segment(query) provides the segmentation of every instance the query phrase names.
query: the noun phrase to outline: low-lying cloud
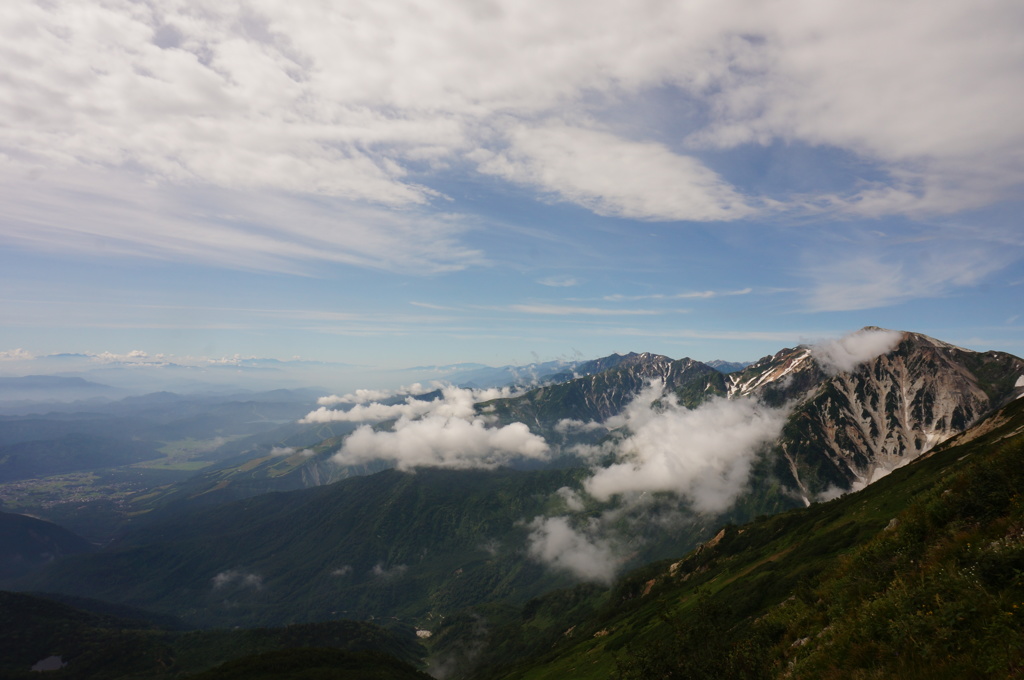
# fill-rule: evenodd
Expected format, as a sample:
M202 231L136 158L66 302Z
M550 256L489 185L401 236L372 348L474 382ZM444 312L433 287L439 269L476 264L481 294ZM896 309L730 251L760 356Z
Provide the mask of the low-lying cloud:
M322 397L317 400L318 405L323 406L331 406L339 404L360 404L387 399L398 394L417 394L427 391L418 383L411 386L405 387L397 391L378 390L368 389L358 389L354 392L343 395L331 395Z
M495 426L493 416L478 413L475 407L478 402L513 396L511 389L471 390L448 385L440 388L440 395L430 400L412 394L399 403L387 404L375 401L357 404L348 410L335 410L322 407L308 414L301 422L368 422L395 421L388 430L378 430L367 424L362 425L346 439L343 446L332 458L337 464L350 465L375 461L387 461L404 470L420 467L470 468L491 468L519 459L543 460L549 456L550 448L544 439L532 433L524 423Z
M619 562L615 543L604 536L599 519L592 518L579 529L572 526L568 517L537 517L529 525L531 532L529 536L528 554L534 559L551 567L568 571L585 580L610 583L614 576Z
M409 568L407 565L400 564L387 567L382 563L378 563L369 571L373 577L387 580L391 580L399 578L405 575Z
M611 429L621 428L625 435L597 446L576 446L574 452L595 462L590 475L584 482L582 494L564 487L556 493L569 514L532 520L527 553L534 559L556 569L567 570L581 579L608 582L640 542L645 528L657 523L670 525L686 519L677 502L658 505L651 495L668 492L677 495L693 513L718 514L728 510L748 487L753 464L768 445L780 436L789 409L769 408L749 398L712 400L693 410L685 408L658 382L652 382L618 415L609 419L601 426ZM582 518L589 502L590 510L604 505L603 513ZM596 463L610 455L616 460L607 467ZM579 423L566 422L565 429L582 430Z
M311 449L308 448L299 450L295 447L285 447L275 446L270 450L270 455L274 457L289 457L297 454L306 457L313 456L315 452Z
M586 422L576 419L568 418L560 420L554 427L554 430L561 434L566 434L588 432L608 429L606 425L592 421Z
M881 329L862 329L837 339L820 342L811 347L812 356L826 372L833 375L838 373L851 371L861 364L892 351L902 340L903 332Z
M339 464L350 465L378 460L390 461L403 470L419 467L472 468L491 468L518 459L546 459L551 451L544 439L530 432L526 424L516 423L500 427L491 427L483 416L470 419L431 415L420 419L401 418L395 423L393 431L376 431L367 425L361 426L347 438L342 448L332 459Z
M601 429L618 430L615 437L597 446L577 445L571 450L592 463L592 471L579 490L564 488L556 492L562 515L536 517L530 521L527 554L536 561L592 581L609 582L634 549L643 544L645 531L655 524L664 525L684 520L687 512L715 515L728 510L748 487L753 464L768 444L779 437L789 410L766 407L751 399L714 399L693 410L685 408L660 382L652 382L618 415L598 424L564 419L554 428L561 436ZM484 400L514 396L510 389L474 390L442 386L433 400L414 394L392 404L369 400L345 410L319 409L307 415L303 422L367 421L350 434L332 460L344 466L384 460L405 471L419 467L492 468L517 460L549 460L553 447L520 422L499 426L495 417L476 408ZM681 501L665 502L664 493L675 494ZM376 430L370 422L394 421ZM611 457L612 465L600 465Z
M211 579L212 585L214 590L220 590L225 588L230 585L234 585L241 588L250 588L256 590L262 589L263 585L263 580L261 576L253 573L248 573L237 570L227 570L217 574Z
M477 402L512 396L512 390L495 388L483 390L464 389L449 385L438 385L440 396L433 399L423 398L429 391L418 383L397 393L369 390L358 390L354 393L340 397L333 395L317 400L321 407L307 414L300 423L340 422L377 422L401 418L415 418L429 414L468 419L474 415L474 407ZM352 409L328 409L328 405L354 403ZM396 403L383 403L382 399L396 398L406 394L404 401Z
M616 445L618 461L609 466L597 469L585 484L586 491L599 500L605 501L617 494L652 492L673 492L687 498L698 513L717 513L727 510L747 486L751 467L762 447L780 436L788 411L768 408L749 398L731 400L714 399L693 410L681 406L671 394L662 395L662 386L653 383L618 418L631 433ZM658 408L650 408L655 401Z

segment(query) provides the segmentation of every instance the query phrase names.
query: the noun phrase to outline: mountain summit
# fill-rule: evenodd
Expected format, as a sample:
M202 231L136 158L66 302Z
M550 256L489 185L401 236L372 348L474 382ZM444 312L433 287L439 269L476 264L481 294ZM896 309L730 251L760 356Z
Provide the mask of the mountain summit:
M770 404L794 403L793 411L775 451L779 454L777 472L810 499L816 493L861 488L981 420L1022 392L1019 382L1024 370L1024 360L1002 352L973 352L918 333L889 331L869 326L843 341L783 350L729 377L729 396L753 396ZM858 349L889 338L892 348L859 362Z
M790 410L782 435L774 445L776 476L807 502L866 485L967 428L1023 392L1024 360L1003 352L974 352L921 334L869 326L838 340L783 349L727 376L706 364L687 358L676 360L649 353L612 356L592 363L610 368L561 383L543 386L519 396L483 403L477 407L505 422L521 421L539 433L548 435L564 420L602 422L622 412L652 380L662 383L664 395L671 394L683 405L693 409L714 398L752 399L765 406Z

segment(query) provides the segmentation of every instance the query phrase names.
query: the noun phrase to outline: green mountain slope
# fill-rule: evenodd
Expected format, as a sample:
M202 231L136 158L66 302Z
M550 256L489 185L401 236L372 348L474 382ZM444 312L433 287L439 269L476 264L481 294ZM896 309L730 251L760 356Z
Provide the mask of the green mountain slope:
M89 552L95 547L85 539L58 525L21 514L0 512L0 580L7 580L24 575L63 556Z
M188 680L416 680L434 680L431 676L395 659L377 654L347 652L333 649L302 648L264 653L229 662L209 671L188 678Z
M179 482L156 488L131 498L132 508L137 516L148 514L155 518L178 515L184 512L272 492L292 491L327 484L353 476L370 474L386 469L385 465L350 467L335 465L330 459L341 444L342 434L355 429L350 423L300 427L290 436L246 448L244 452L221 461Z
M541 598L493 630L474 677L503 678L866 678L999 678L1016 676L1024 662L1024 400L1017 399L977 429L961 435L923 459L898 470L860 492L741 526L726 526L708 543L681 559L658 562L631 573L612 588L575 599L559 592Z
M103 552L57 563L24 587L94 597L174 614L196 625L264 625L344 618L401 617L425 624L430 617L488 600L509 599L520 602L551 588L569 583L569 578L548 572L522 554L528 530L522 521L544 512L558 488L574 482L577 471L463 471L426 469L414 474L390 471L307 490L266 495L187 514L149 525Z
M0 678L15 680L42 677L30 668L43 659L58 657L66 666L53 677L96 680L127 678L142 680L169 680L193 675L233 660L244 659L245 668L259 669L247 658L277 650L293 650L311 647L323 648L321 654L358 661L366 668L399 668L405 675L365 677L417 677L411 666L421 662L423 651L411 631L388 631L372 624L347 621L297 625L289 627L239 630L171 631L138 620L86 611L44 597L0 591ZM307 652L296 652L306 658ZM211 677L232 677L215 674Z

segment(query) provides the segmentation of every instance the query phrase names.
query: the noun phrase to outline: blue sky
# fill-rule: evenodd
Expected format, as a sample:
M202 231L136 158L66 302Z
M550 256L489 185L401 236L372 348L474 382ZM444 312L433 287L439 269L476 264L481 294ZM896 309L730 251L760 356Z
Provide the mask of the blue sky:
M751 360L785 347L871 325L923 332L963 346L1024 354L1024 193L1024 6L1014 0L865 2L561 2L455 0L334 3L20 0L0 9L0 254L0 357L24 370L24 358L63 352L163 355L192 360L240 356L311 359L389 368L468 361L497 365L638 351L701 359Z

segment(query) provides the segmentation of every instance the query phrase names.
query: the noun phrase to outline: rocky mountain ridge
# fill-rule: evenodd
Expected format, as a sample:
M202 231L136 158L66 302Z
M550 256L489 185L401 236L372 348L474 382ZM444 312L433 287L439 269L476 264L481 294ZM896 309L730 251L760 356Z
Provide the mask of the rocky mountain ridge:
M788 409L790 413L784 432L773 448L776 458L775 474L806 501L866 485L972 425L1023 392L1024 360L1003 352L975 352L917 333L866 327L846 340L849 347L820 345L785 348L727 376L705 364L688 358L677 360L654 354L613 355L612 368L562 383L543 386L518 397L487 402L479 407L504 422L522 421L539 433L549 433L561 419L601 422L617 414L653 380L658 381L685 406L694 409L711 398L754 399L767 407ZM889 344L872 356L857 357L858 345L882 340Z
M918 333L902 332L893 349L847 370L831 370L812 347L783 350L756 363L747 370L729 376L728 394L733 398L748 396L773 404L789 403L795 405L786 428L775 449L779 456L778 471L809 500L817 494L860 488L916 458L942 442L974 425L1023 391L1017 383L1024 372L1024 360L1002 352L972 352ZM863 333L885 331L868 327Z

